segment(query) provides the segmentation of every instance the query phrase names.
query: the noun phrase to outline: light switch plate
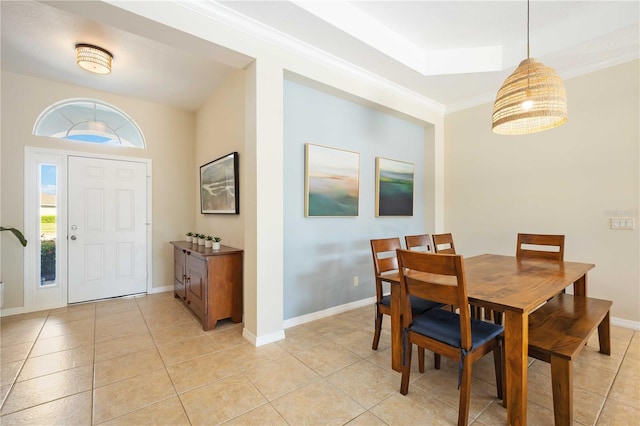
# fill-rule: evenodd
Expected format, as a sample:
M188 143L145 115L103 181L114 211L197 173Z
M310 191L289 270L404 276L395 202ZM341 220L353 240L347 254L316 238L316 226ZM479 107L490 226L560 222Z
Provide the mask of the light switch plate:
M635 218L631 217L618 217L614 218L610 218L610 228L613 230L631 230L635 229Z

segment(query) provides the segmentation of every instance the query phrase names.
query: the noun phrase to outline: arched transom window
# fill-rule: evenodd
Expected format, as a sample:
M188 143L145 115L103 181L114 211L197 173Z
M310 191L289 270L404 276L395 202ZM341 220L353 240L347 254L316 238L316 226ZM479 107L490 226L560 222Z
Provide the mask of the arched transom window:
M145 145L144 137L138 125L124 112L113 106L101 101L90 99L76 99L63 100L50 106L41 113L34 126L33 134L83 142L132 147L144 149Z

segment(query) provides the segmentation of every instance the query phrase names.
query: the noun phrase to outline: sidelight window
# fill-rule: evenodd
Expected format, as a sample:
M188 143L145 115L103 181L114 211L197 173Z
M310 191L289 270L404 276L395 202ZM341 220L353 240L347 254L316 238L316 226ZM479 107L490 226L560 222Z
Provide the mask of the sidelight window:
M58 169L56 165L50 164L39 164L39 194L40 196L39 219L40 271L40 287L56 285L57 269L57 238L58 230L57 226L58 182Z

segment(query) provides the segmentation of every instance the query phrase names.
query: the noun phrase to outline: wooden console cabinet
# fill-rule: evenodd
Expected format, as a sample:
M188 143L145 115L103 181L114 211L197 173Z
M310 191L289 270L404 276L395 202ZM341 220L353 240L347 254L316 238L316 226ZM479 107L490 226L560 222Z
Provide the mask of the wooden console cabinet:
M243 250L222 245L219 251L183 241L173 241L174 251L174 289L175 297L184 301L188 306L200 319L205 331L215 328L218 319L231 318L234 323L242 322L242 314L243 302L242 298L243 276Z

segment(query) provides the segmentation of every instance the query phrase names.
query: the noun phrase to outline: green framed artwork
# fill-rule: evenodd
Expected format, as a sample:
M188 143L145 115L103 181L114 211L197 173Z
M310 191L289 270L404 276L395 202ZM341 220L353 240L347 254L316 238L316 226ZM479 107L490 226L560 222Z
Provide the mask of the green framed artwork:
M354 217L359 215L359 179L360 153L307 143L305 147L305 217Z
M380 157L376 157L376 216L413 216L414 164Z

